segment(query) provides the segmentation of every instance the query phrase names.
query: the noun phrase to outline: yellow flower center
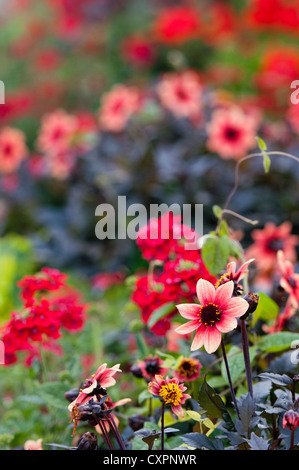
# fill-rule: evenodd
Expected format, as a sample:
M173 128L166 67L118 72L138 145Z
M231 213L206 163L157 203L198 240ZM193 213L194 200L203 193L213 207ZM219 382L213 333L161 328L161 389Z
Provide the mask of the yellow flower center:
M217 281L215 284L215 288L217 288L224 283L228 282L230 280L230 276L229 272L227 272L221 276Z
M172 404L175 406L179 405L181 403L181 399L183 395L179 387L176 383L168 383L170 384L162 385L159 394L163 399L166 405L167 404Z

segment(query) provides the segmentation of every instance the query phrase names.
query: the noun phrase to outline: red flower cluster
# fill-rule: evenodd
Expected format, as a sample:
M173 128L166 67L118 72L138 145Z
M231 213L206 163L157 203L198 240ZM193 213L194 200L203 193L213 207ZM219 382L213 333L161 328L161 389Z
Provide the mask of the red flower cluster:
M183 240L177 235L184 235L189 240L196 240L198 236L193 230L182 223L180 217L175 217L166 214L159 219L151 219L146 227L140 230L137 243L145 259L154 263L159 259L159 268L138 278L131 299L140 307L142 320L146 325L150 324L150 330L160 336L164 336L171 327L171 320L177 313L175 306L178 302L193 302L196 295L196 284L200 277L215 283L216 279L211 275L203 263L199 249L186 250ZM165 305L165 313L153 325L151 317L154 311ZM164 222L169 217L169 238L165 238L165 227Z
M299 23L299 9L296 0L254 0L245 11L246 18L250 26L259 29L271 29L288 32L293 32L297 34Z
M22 300L24 309L20 312L12 312L10 321L4 326L1 338L4 344L5 356L5 364L9 365L17 361L17 353L21 351L27 351L26 363L29 364L31 360L39 355L38 343L54 352L60 352L60 347L54 342L62 335L61 330L64 329L73 332L80 330L84 325L86 310L86 305L81 303L78 293L67 286L66 282L67 276L56 269L44 268L40 272L34 275L24 277L18 284L21 288L21 292L20 296Z
M156 19L153 27L154 35L157 39L159 41L166 44L180 44L192 39L198 38L199 36L201 25L201 18L196 8L181 6L176 7L167 8L160 12Z

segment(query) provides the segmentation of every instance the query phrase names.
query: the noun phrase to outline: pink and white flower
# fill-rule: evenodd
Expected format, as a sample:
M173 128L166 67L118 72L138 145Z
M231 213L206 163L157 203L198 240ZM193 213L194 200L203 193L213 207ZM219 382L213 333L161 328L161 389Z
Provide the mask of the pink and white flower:
M245 156L248 151L253 148L256 142L256 135L259 122L257 118L250 113L246 113L240 108L236 106L231 106L226 108L217 109L213 112L211 120L208 124L206 129L208 135L207 146L211 151L215 152L225 159L239 159Z
M248 308L248 303L245 299L238 297L232 297L234 288L234 281L227 282L216 289L213 284L201 278L197 283L196 290L200 305L196 304L181 304L177 306L181 316L189 320L186 324L180 326L175 330L182 335L196 331L191 347L192 351L204 346L207 352L211 353L215 352L221 343L222 333L228 333L237 327L237 318L245 314Z
M71 412L75 405L79 406L87 402L95 392L97 388L105 389L112 386L116 383L114 376L117 372L121 372L121 369L119 369L119 363L111 368L107 368L107 363L103 363L97 370L96 373L86 380L82 387L78 396L68 407Z

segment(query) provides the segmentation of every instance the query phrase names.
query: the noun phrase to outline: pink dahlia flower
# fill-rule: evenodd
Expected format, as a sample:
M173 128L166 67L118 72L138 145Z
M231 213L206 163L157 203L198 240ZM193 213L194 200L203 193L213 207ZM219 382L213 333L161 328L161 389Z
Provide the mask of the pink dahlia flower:
M191 320L185 324L178 327L176 331L181 334L187 334L196 331L191 347L192 351L204 346L208 353L212 353L216 351L221 342L221 333L227 333L236 328L237 324L236 318L242 316L248 310L248 302L242 298L238 297L232 297L234 286L234 282L230 281L222 285L216 289L211 283L201 278L197 283L196 290L200 305L196 304L186 304L176 305L182 317Z
M107 364L105 363L100 366L92 377L87 379L83 385L78 396L68 407L69 411L71 411L75 405L79 406L89 401L92 396L95 395L97 388L105 389L112 386L116 383L114 376L117 372L122 372L119 368L119 363L111 368L107 368Z
M181 383L180 383L178 378L172 378L166 377L165 379L160 375L155 375L154 379L149 383L148 388L149 392L155 396L157 396L163 401L165 405L170 404L173 412L175 414L179 417L184 417L184 411L181 405L184 404L187 399L192 397L188 394L183 393L187 388Z

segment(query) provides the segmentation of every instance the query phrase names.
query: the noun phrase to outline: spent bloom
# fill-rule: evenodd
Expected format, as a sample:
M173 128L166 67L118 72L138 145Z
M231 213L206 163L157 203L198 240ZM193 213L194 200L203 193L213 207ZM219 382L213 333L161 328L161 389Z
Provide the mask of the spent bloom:
M179 417L184 417L184 412L182 406L188 398L192 397L188 394L184 393L187 388L176 378L172 378L166 377L165 379L160 375L156 375L152 381L148 385L148 389L151 394L160 398L162 402L166 405L171 405L172 412Z
M220 286L216 289L213 284L203 279L199 279L196 288L197 294L200 304L181 304L176 306L182 316L190 321L185 324L178 327L176 331L181 334L187 334L196 331L191 347L192 351L204 346L207 352L211 353L216 351L221 342L221 337L222 333L227 333L236 328L237 324L236 318L241 316L248 310L248 302L242 298L236 297L232 297L234 288L234 282L230 281Z

